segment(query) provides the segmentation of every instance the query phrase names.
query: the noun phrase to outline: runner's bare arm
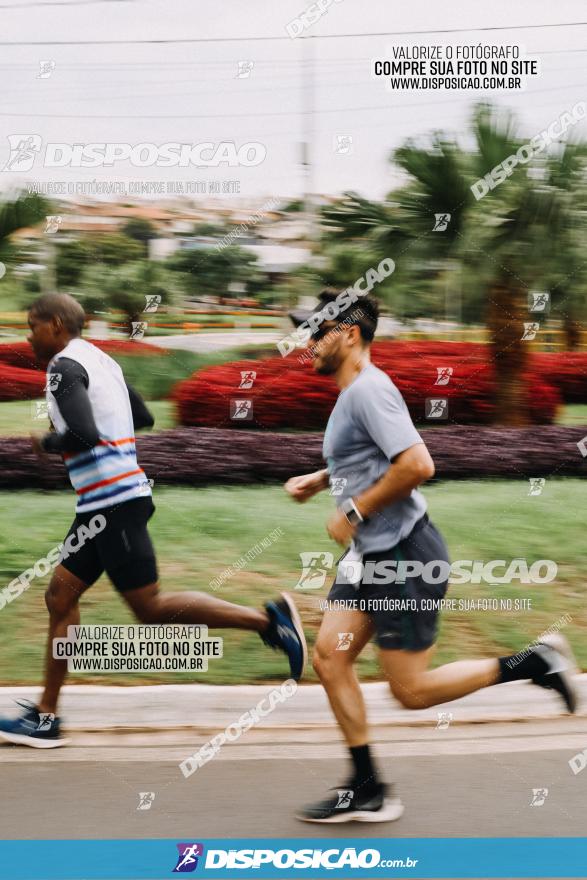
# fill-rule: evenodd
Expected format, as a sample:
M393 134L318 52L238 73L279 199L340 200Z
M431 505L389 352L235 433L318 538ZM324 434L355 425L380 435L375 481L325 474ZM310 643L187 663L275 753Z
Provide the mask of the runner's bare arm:
M324 469L305 475L290 478L284 485L285 491L295 500L302 503L329 486L329 474L327 469Z
M394 460L388 469L379 480L366 490L354 498L357 509L363 518L368 517L396 501L407 496L422 483L434 477L435 469L433 461L424 443L418 443L401 452Z

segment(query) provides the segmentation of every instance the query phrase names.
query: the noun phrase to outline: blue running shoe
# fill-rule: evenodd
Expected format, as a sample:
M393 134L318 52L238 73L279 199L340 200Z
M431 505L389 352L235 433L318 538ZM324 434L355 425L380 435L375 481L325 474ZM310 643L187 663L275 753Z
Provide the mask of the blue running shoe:
M282 593L277 601L268 602L265 606L270 622L267 630L260 634L264 643L274 649L283 651L289 659L291 677L297 681L301 678L307 659L307 649L305 637L298 611L292 599L286 593Z
M60 719L51 713L40 713L36 706L29 701L23 700L15 702L26 710L15 720L0 718L0 738L8 742L19 745L24 745L36 748L55 748L66 744L69 740L61 736L61 730Z

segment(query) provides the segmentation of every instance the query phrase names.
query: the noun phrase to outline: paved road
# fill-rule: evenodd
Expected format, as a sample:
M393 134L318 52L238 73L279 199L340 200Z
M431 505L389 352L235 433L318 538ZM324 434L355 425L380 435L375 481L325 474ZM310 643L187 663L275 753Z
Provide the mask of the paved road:
M407 811L400 822L390 825L315 826L298 822L293 815L297 806L323 794L325 788L342 782L347 772L343 749L334 737L312 744L307 731L297 742L267 741L267 733L223 748L217 757L186 780L179 771L178 763L205 740L201 734L194 742L187 733L136 735L101 737L77 734L71 747L49 752L33 751L6 745L0 747L0 774L4 796L0 808L0 824L3 838L172 838L312 836L346 837L410 836L585 836L585 800L587 792L587 772L574 776L568 765L569 758L587 745L587 725L584 719L562 719L558 722L466 726L424 736L421 730L407 728L378 735L377 754L386 779L396 781ZM140 792L155 792L151 810L137 810ZM549 789L543 806L530 806L533 789Z

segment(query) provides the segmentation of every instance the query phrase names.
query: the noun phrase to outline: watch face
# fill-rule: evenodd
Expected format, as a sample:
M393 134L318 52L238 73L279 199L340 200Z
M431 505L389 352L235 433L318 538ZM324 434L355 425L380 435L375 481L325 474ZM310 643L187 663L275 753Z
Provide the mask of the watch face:
M362 520L355 507L352 499L346 499L341 506L341 508L345 514L349 522L353 525L358 525Z

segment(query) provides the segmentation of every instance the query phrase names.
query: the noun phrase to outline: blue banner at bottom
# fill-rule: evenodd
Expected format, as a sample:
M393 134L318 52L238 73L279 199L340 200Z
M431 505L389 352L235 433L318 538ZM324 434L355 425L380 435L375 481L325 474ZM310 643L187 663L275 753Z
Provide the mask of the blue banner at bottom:
M434 839L412 838L353 838L194 839L178 840L36 840L0 841L0 877L4 880L165 880L181 874L223 878L346 878L413 878L577 878L587 878L587 838L456 838Z

